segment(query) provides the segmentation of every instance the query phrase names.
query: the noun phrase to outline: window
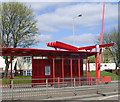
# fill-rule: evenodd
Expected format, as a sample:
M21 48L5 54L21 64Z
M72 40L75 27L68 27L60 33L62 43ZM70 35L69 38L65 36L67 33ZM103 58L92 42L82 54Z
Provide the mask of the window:
M49 76L51 74L50 70L50 66L45 66L45 76Z
M26 76L26 71L24 71L23 75Z
M27 70L27 76L32 76L32 71L31 70Z
M30 74L30 70L27 71L27 76L28 76L32 75Z
M23 73L24 76L32 76L32 70L24 70Z
M24 57L24 63L31 63L32 61L31 62L31 57Z

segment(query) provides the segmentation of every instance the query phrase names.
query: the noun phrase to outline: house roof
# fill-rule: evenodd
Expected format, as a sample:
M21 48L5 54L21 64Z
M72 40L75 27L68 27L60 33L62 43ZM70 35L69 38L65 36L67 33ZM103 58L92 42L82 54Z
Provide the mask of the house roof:
M64 50L52 50L40 49L26 48L16 48L4 47L0 47L0 52L1 56L45 56L55 58L60 58L58 57L63 58L67 58L65 57L72 58L86 58L86 57L94 55L98 53L99 52L93 51L78 51Z

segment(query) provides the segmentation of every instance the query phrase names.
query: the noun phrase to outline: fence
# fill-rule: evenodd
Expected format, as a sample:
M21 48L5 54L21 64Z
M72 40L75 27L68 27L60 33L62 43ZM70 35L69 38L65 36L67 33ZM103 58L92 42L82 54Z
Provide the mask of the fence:
M90 78L92 77L85 78L87 77L79 78L61 78L57 77L59 78L53 78L55 79L50 78L46 79L3 79L2 82L2 99L5 100L37 100L45 99L53 97L58 97L78 95L93 93L97 93L97 94L102 92L117 91L118 89L118 77L111 77L111 82L107 83L101 80L103 79L99 78Z

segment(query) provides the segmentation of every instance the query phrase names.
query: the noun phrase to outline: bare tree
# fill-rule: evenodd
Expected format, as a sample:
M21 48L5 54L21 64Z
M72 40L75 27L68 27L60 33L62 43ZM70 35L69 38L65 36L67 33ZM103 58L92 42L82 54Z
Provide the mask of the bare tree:
M120 64L120 36L119 32L115 29L114 29L109 33L104 34L103 39L103 44L115 43L114 44L114 46L112 47L107 47L106 50L108 50L111 55L113 59L115 64L116 64L115 70L115 74L118 66L119 68ZM99 43L100 42L100 38L99 36L97 42Z
M30 46L35 44L38 42L36 41L34 36L38 33L38 28L36 27L36 23L37 21L33 18L35 18L32 12L32 9L24 4L23 3L11 2L9 3L2 3L1 20L2 25L1 28L1 34L0 36L2 40L1 45L1 47L15 47L13 48L20 47L30 47ZM8 58L9 57L5 56L5 60L6 66L4 76L7 76L9 65Z

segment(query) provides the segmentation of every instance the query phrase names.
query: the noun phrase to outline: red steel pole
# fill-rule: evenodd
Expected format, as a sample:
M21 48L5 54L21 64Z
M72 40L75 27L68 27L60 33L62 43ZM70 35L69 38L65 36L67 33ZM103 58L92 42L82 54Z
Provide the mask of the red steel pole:
M96 73L96 78L98 81L98 70L97 59L97 53L95 56L95 61Z
M11 68L11 80L13 78L12 69L12 56L10 56Z
M73 78L72 80L73 76L72 67L72 59L70 59L70 63L71 73L71 86L73 86Z
M86 79L88 85L87 73L87 58L86 60Z
M81 86L80 74L80 59L78 59L78 68L79 80L79 86Z
M53 84L55 84L55 59L53 59Z
M86 78L87 76L87 58L86 60Z
M92 74L91 76L91 85L93 85Z
M96 73L96 79L98 76L98 70L97 59L97 54L95 54L95 61Z
M89 80L89 86L90 84L90 64L88 60L88 68Z
M60 78L58 76L58 89L60 86Z
M104 17L105 7L105 3L104 1L103 8L103 12L102 23L101 34L100 45L102 44L103 38L103 31L104 21Z
M103 39L103 31L104 21L104 17L105 7L105 3L104 1L103 8L103 12L102 23L101 34L100 45L102 45ZM100 73L101 61L101 56L102 48L100 48L99 61L98 76L99 79L100 77ZM98 81L99 83L99 80Z
M62 72L63 84L63 88L64 86L64 59L62 59Z
M33 68L33 64L34 64L33 60L33 56L32 56L32 88L34 85L33 84L35 81L33 79L34 79L33 76L34 69Z

